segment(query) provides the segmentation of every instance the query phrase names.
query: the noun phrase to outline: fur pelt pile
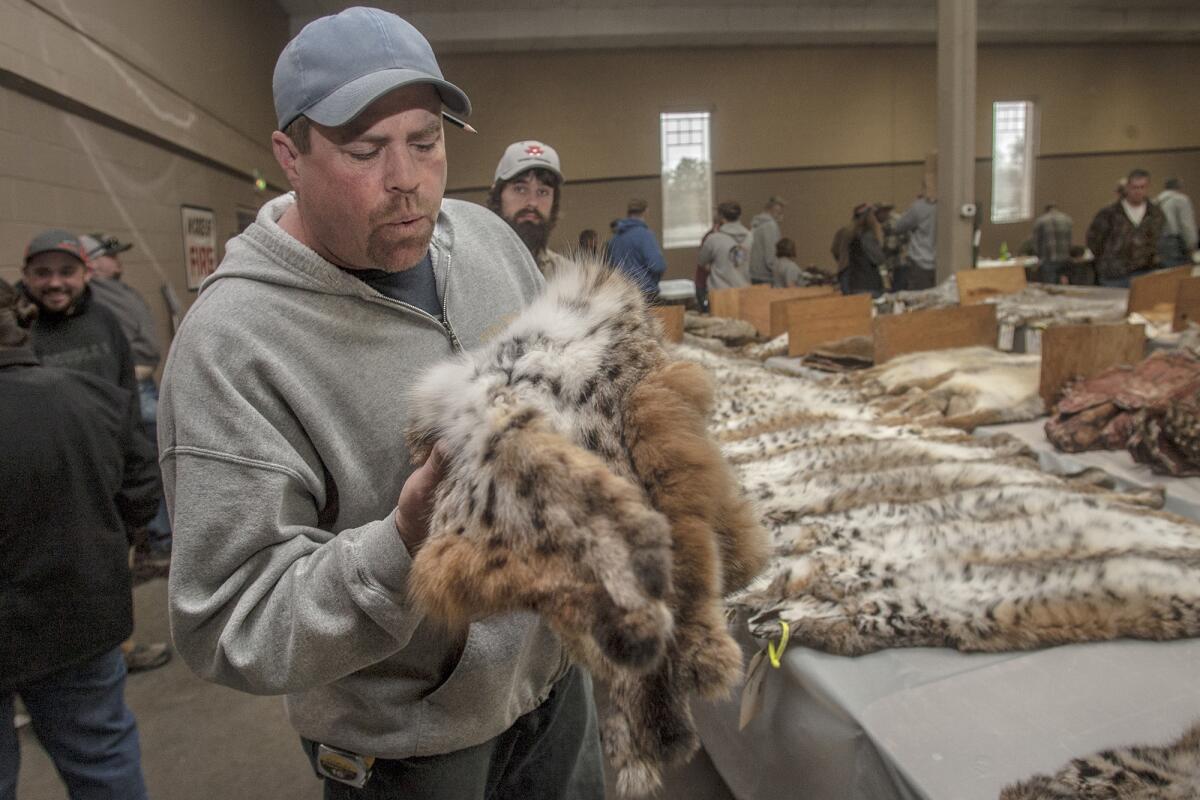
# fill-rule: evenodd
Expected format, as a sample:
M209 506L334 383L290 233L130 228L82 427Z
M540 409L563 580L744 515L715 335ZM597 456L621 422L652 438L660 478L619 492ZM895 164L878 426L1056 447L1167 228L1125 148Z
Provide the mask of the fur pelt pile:
M1161 511L1162 491L1115 492L1098 470L1067 478L1043 472L1021 443L1008 437L972 437L953 429L881 421L879 413L845 404L836 386L774 374L748 362L731 361L719 374L716 428L724 450L771 531L776 557L767 572L734 600L749 609L751 630L760 638L779 639L786 620L794 642L849 656L897 646L945 646L968 650L998 651L1125 636L1161 639L1200 635L1200 526ZM711 362L713 353L683 350L691 357Z
M1011 354L983 346L905 354L876 367L847 375L844 380L864 393L869 405L885 416L897 415L907 419L971 430L980 425L1032 420L1046 412L1039 388L1041 359L1039 355Z
M1060 450L1075 452L1096 449L1120 449L1129 446L1137 425L1141 433L1131 449L1135 458L1146 460L1161 471L1177 474L1188 474L1187 453L1200 450L1200 428L1193 423L1200 387L1200 358L1189 351L1158 351L1134 366L1120 365L1068 386L1045 427L1047 439ZM1200 469L1200 461L1190 467Z
M1106 750L1089 756L1075 759L1052 776L1040 775L1005 788L1001 793L1000 800L1193 800L1200 797L1200 724L1196 724L1175 742L1167 746L1137 746Z
M559 634L573 657L608 685L609 714L601 729L622 794L645 794L658 786L662 766L688 757L699 747L688 703L693 694L714 698L728 693L740 681L742 657L725 624L722 596L747 584L765 566L769 541L707 429L713 402L713 382L701 365L672 359L663 348L660 329L635 286L597 261L559 270L541 295L489 344L432 369L412 392L410 444L419 459L438 441L447 461L430 522L430 535L415 556L410 583L412 597L429 615L457 627L488 615L521 609L538 611Z
M684 321L685 332L701 338L712 339L729 346L739 346L758 341L758 332L752 324L743 320L712 316L691 311L686 311Z

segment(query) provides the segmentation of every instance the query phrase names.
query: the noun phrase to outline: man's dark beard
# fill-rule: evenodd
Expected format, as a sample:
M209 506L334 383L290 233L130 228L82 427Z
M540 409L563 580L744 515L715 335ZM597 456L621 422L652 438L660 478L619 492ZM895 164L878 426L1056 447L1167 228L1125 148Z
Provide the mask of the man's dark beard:
M509 223L535 259L546 249L550 235L554 226L553 222L546 220L539 212L523 210L519 214L526 215L531 213L537 216L537 220L523 219L519 221L508 220Z

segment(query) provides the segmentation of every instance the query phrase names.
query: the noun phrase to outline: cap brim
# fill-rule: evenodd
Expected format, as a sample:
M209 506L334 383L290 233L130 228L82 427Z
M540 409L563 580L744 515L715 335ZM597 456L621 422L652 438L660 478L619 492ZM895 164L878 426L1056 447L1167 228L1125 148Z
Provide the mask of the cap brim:
M471 112L471 104L464 92L453 84L420 71L404 69L386 69L363 76L344 85L301 113L320 125L335 127L345 124L359 115L373 102L394 89L409 85L422 83L431 84L439 93L442 102L452 113L467 117Z
M561 170L546 162L540 161L534 161L530 163L522 163L504 173L500 173L495 176L494 182L502 180L510 180L527 171L535 169L543 169L549 172L556 174L560 180L565 180Z
M133 248L133 243L124 243L108 249L108 255L116 255L127 251Z

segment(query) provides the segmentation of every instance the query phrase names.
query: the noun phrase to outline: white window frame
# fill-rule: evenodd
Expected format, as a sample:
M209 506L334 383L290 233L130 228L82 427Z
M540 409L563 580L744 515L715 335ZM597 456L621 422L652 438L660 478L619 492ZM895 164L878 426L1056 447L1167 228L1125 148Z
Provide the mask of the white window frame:
M994 101L992 108L992 198L990 212L990 221L995 224L1007 224L1031 220L1034 216L1034 193L1038 130L1037 105L1031 100ZM1014 164L1005 151L1013 147L1015 143L1012 135L1014 116L1019 109L1023 113L1024 141L1018 153L1022 163ZM1012 176L1003 173L1019 170L1018 185L1013 192L997 191L1002 182L1008 183Z
M713 202L713 174L711 153L712 115L709 110L690 110L686 111L665 111L660 113L661 179L662 195L663 249L672 249L698 246L711 225ZM670 174L684 157L679 156L681 152L698 153L705 171L703 191L690 200L687 209L682 212L687 220L684 224L676 224L681 212L675 206L669 190ZM701 123L698 138L695 129L681 133L677 128L672 131L672 123ZM685 143L670 142L670 139L684 137Z

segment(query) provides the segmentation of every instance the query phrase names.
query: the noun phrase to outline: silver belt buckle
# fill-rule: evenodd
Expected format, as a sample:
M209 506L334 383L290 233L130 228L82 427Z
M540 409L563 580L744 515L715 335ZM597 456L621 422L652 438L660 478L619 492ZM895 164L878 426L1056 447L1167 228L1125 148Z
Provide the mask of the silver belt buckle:
M323 744L318 744L316 759L316 771L323 777L360 789L364 786L370 776L374 758L369 758Z

